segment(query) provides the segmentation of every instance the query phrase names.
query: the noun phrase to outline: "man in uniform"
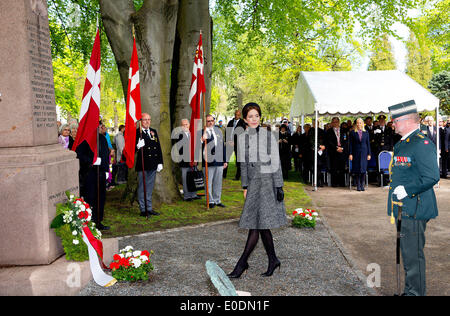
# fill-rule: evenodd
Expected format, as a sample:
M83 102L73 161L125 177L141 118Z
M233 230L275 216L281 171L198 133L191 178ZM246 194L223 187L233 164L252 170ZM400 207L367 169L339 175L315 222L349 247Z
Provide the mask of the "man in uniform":
M151 116L147 113L143 113L141 118L142 124L142 136L139 129L136 130L137 158L135 170L138 174L138 199L140 210L140 216L146 216L146 210L149 215L160 215L152 209L152 193L155 182L156 173L161 171L163 168L163 158L160 143L157 132L155 129L150 128L151 120ZM144 178L145 176L146 195L144 197ZM145 198L147 201L147 210L145 208Z
M438 215L437 203L433 187L439 180L439 170L436 155L436 148L431 140L419 131L419 119L415 102L412 100L389 107L396 130L403 137L394 147L393 159L391 163L391 181L388 198L388 215L397 219L398 213L398 205L392 202L401 201L403 205L402 209L401 234L400 245L405 273L405 286L403 295L410 296L422 296L426 294L425 270L425 258L423 250L425 243L425 231L427 222Z

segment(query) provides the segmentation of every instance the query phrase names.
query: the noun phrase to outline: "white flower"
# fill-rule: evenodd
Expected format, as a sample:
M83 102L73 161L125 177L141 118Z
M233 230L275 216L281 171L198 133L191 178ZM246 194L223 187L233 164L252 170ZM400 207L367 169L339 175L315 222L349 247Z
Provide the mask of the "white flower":
M77 200L75 204L77 206L83 205L82 204L82 202L78 200Z
M76 236L78 233L75 229L72 233L72 235Z
M133 247L131 246L127 246L123 249L126 251L130 251L133 250Z
M127 252L125 255L125 258L132 257L132 253L131 252Z
M80 210L84 212L86 209L86 208L82 203L79 207Z
M79 241L77 240L73 240L73 244L78 245L79 243Z
M147 262L149 258L147 256L143 255L141 256L140 257L141 261L143 262Z
M318 213L317 212L313 212L312 215L316 217L318 216Z
M70 195L69 198L70 202L71 201L73 200L75 196L74 195Z
M139 268L142 263L140 262L142 261L136 258L132 258L131 260L130 258L130 263L132 264L134 268Z
M133 254L134 257L139 257L141 255L141 251L134 251Z

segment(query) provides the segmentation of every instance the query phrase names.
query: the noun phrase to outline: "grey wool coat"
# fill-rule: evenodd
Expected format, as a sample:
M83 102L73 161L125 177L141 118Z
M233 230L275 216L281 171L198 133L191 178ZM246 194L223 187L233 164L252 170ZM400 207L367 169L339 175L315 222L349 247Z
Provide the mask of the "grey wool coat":
M253 129L249 128L239 136L237 157L241 168L241 181L243 189L247 188L247 194L239 224L240 228L251 229L269 229L281 227L287 224L286 212L284 201L278 202L276 196L276 188L284 186L278 149L278 143L275 136L271 132L264 128Z

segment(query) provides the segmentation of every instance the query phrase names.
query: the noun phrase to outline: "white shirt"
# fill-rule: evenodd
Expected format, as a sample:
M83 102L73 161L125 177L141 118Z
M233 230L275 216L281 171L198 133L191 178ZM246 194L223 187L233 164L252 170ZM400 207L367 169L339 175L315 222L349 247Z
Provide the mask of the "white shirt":
M409 137L412 133L416 131L418 129L415 129L413 130L401 138L402 141Z
M214 137L214 145L217 146L217 136L214 130L214 127L209 128L207 127L206 131L208 136L211 137L212 134Z

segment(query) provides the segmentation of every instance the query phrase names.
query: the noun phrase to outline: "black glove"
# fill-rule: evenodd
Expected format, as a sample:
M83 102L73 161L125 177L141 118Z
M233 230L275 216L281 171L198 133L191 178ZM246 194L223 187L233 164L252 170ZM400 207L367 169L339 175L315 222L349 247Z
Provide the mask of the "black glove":
M284 200L284 192L282 188L283 187L279 187L278 189L277 187L277 200L280 202Z

